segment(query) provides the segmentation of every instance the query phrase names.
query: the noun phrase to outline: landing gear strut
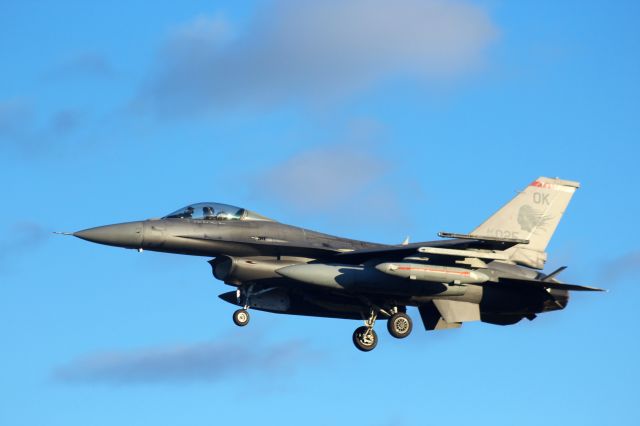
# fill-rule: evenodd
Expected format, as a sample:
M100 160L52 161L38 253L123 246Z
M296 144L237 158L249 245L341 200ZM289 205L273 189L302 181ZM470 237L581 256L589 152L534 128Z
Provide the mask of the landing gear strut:
M250 286L246 289L237 288L236 295L238 303L243 305L243 308L236 310L233 314L233 322L238 326L243 327L247 325L250 320L250 316L248 311L249 307L249 297L252 290L252 286Z
M356 329L353 334L353 342L357 349L366 352L373 350L377 346L378 340L377 334L373 329L377 315L376 310L372 309L371 310L369 318L365 320L365 325Z
M365 319L365 325L356 329L353 334L353 342L357 349L366 352L373 350L377 345L378 341L378 337L373 328L379 312L388 317L387 326L389 333L394 337L400 339L405 338L412 332L412 319L405 313L399 311L397 306L390 309L385 309L373 306L370 311L369 317Z

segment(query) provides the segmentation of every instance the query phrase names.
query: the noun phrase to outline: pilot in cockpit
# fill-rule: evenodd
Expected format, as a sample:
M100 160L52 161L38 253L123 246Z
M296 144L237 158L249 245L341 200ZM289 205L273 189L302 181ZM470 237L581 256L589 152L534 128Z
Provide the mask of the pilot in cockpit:
M213 208L209 206L205 206L204 208L203 206L203 219L206 220L213 220L215 219L214 212Z
M184 213L184 218L192 218L194 210L195 209L191 206L188 206Z

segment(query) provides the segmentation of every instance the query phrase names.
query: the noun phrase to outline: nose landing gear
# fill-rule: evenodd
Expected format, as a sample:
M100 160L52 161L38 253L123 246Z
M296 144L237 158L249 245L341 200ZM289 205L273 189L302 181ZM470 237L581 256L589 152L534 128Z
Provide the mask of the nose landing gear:
M250 320L250 316L248 311L249 307L249 297L252 290L252 286L250 286L246 289L238 288L236 292L236 296L238 303L243 305L243 308L236 310L233 314L233 322L238 326L243 327L247 325Z
M249 313L247 309L237 309L233 314L233 321L236 325L241 327L245 326L249 323L250 319L250 317Z

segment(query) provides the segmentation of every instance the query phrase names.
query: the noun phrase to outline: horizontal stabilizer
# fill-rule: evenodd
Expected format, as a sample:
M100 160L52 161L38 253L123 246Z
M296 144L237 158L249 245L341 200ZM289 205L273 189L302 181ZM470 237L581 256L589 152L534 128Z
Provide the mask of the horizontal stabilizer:
M545 281L533 280L517 279L501 278L499 280L499 284L513 285L517 286L524 285L535 286L543 288L562 290L575 291L607 291L604 289L593 287L571 284L553 282Z
M557 269L544 277L542 280L545 281L549 281L556 276L562 272L567 268L566 266L562 266Z

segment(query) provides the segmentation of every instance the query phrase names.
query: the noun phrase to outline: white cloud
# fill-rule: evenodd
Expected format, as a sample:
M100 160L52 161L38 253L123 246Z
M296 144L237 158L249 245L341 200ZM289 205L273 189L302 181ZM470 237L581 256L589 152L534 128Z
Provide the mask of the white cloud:
M380 134L384 130L376 123L368 119L352 123L349 132L337 143L323 145L298 152L255 177L251 183L255 194L259 197L269 198L304 213L319 211L326 213L336 210L345 205L351 206L366 199L367 190L380 182L391 168L391 164L383 158L380 152Z
M378 158L367 151L366 146L356 146L331 145L298 153L265 173L259 180L260 186L270 188L269 194L289 204L304 210L314 210L321 207L332 207L348 198L357 194L360 190L376 180L385 169L386 165Z
M605 287L608 284L612 284L625 279L637 276L640 271L640 251L635 250L621 255L616 258L605 263L601 267L598 285Z
M430 0L326 0L321 2L309 0L279 0L260 10L251 26L244 32L231 38L228 25L219 18L210 19L201 17L173 34L162 54L155 74L145 89L140 100L162 112L170 114L185 113L218 108L237 103L271 104L290 100L344 96L392 78L406 76L419 80L456 76L474 69L482 60L484 52L498 32L483 8L464 1Z

